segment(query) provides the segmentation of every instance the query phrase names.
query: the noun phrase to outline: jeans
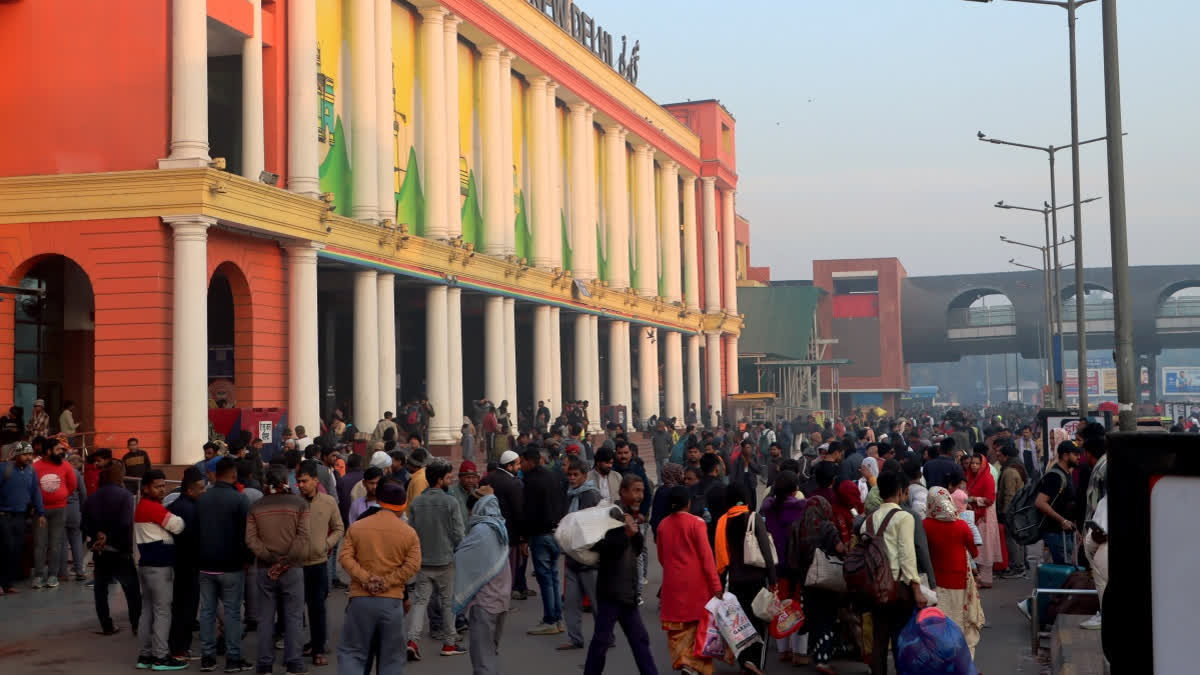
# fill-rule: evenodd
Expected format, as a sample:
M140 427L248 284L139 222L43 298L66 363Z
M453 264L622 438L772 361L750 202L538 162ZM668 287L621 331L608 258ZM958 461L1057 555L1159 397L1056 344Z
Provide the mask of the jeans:
M407 661L404 601L398 598L376 597L351 597L348 602L343 623L343 631L338 648L337 675L363 675L369 672L369 655L374 645L378 647L377 675L402 675Z
M200 605L199 610L199 633L202 657L216 657L216 607L219 599L224 609L224 619L226 654L227 662L241 660L242 624L241 612L245 581L245 573L241 571L212 574L201 572L199 578Z
M199 573L197 569L176 564L174 577L172 601L171 628L168 643L169 652L173 655L186 653L191 648L193 627L196 621L199 604Z
M563 613L569 642L574 645L581 646L585 645L585 640L582 628L582 604L584 594L595 603L598 571L594 568L576 567L569 559L565 568L565 599L563 603Z
M502 671L498 654L506 613L492 614L479 605L473 605L468 609L469 625L469 652L474 675L499 675Z
M22 574L22 564L26 518L24 513L6 512L0 512L0 589L8 589L13 587L16 581Z
M1074 564L1073 559L1074 537L1075 536L1060 532L1047 532L1042 534L1043 541L1049 550L1054 564Z
M322 654L326 653L327 629L327 612L326 603L329 591L329 580L325 563L303 567L304 598L308 614L310 639L309 644L314 654Z
M64 542L60 549L60 561L57 571L58 577L66 579L69 575L67 551L69 546L74 574L80 576L85 575L84 558L85 553L81 528L81 514L79 501L69 501L67 506L64 524Z
M172 598L174 570L170 567L157 567L143 566L137 571L142 590L142 616L145 620L140 622L138 636L140 644L140 655L162 659L168 656L168 642L172 617Z
M57 575L60 563L65 532L66 508L50 509L45 510L46 525L42 526L34 524L34 546L32 575L34 579L47 578L52 574Z
M406 618L405 627L411 641L419 641L423 634L427 608L431 601L436 583L437 601L441 608L442 622L438 635L432 636L446 644L457 644L458 640L453 618L454 565L436 567L422 567L415 578L410 610Z
M531 555L533 559L535 576L538 582L542 598L544 624L555 624L563 619L562 606L558 568L560 555L560 550L552 534L544 534L531 537L530 545Z
M603 672L609 647L614 642L614 626L619 622L631 646L635 662L641 675L657 675L657 671L649 643L649 636L636 604L622 604L601 598L594 603L595 627L591 643L588 649L583 675L599 675Z
M282 599L283 607L280 615L284 625L284 664L290 672L304 672L302 651L304 595L304 576L302 568L292 567L273 580L268 577L269 568L257 567L255 580L259 595L257 638L257 672L262 673L271 672L275 661L274 647L275 637L274 622L278 597Z
M111 581L116 580L122 588L126 599L131 627L137 633L142 611L142 601L138 578L131 553L125 554L110 552L105 552L94 555L94 600L99 621L103 631L110 632L115 628L110 614L108 596Z

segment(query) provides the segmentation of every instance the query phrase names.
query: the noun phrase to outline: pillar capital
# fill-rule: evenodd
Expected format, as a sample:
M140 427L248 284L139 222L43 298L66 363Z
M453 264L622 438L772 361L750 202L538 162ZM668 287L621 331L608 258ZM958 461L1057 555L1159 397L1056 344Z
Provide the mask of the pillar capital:
M527 78L531 88L536 88L544 90L548 87L551 82L550 78L544 75L536 75L529 78Z
M442 23L449 13L447 9L436 3L432 3L417 8L424 22L437 23Z
M217 225L217 218L195 214L193 215L181 215L163 216L162 220L173 228L173 238L178 241L206 241L208 227Z
M503 46L498 43L492 43L479 48L480 50L481 58L487 60L499 60L504 52Z
M325 244L317 242L305 241L294 241L282 243L281 247L287 252L289 264L304 263L316 264L318 252L324 248Z
M574 115L579 115L586 116L590 107L585 102L575 102L567 104L568 110Z
M693 174L688 174L681 173L679 176L683 183L685 187L689 187L693 190L697 177Z
M453 32L457 33L457 26L462 23L462 19L456 15L447 12L443 18L444 30L448 33Z
M606 135L611 135L624 138L627 132L623 127L618 124L609 124L602 127Z
M701 180L703 187L707 188L711 188L715 187L716 177L714 176L702 176L700 180Z
M677 174L678 168L678 164L675 160L667 159L660 162L660 166L662 170L666 172L671 173Z
M514 57L514 53L506 49L502 49L499 55L502 64L508 64L511 68L511 62Z

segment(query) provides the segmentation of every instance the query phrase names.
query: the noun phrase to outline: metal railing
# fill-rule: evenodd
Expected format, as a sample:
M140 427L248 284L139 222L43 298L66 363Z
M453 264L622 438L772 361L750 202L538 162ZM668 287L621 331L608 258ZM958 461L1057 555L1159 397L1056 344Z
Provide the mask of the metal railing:
M1182 297L1169 298L1160 305L1158 313L1158 318L1185 317L1200 317L1200 296L1186 296Z
M1016 325L1015 308L1011 305L959 308L952 308L948 313L948 324L950 329L967 328L973 328Z
M1038 603L1038 595L1098 595L1098 589L1069 589L1035 588L1029 600L1030 606L1031 628L1031 645L1034 656L1038 653L1040 646L1040 621Z
M1085 316L1087 321L1102 320L1112 320L1114 317L1114 308L1113 301L1111 299L1100 301L1087 303L1085 309ZM1077 313L1073 298L1068 303L1063 305L1062 312L1062 317L1063 321L1072 322L1076 321Z

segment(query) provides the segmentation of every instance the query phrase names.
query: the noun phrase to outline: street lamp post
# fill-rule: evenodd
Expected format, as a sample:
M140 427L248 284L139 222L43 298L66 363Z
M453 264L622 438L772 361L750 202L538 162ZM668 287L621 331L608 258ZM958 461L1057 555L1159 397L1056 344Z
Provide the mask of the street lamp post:
M1070 117L1071 135L1073 214L1075 258L1076 262L1075 277L1077 316L1084 317L1085 303L1081 290L1084 286L1083 244L1080 202L1080 181L1078 119L1078 105L1075 20L1077 8L1096 0L1005 0L1011 2L1059 7L1067 11L1069 52ZM1087 358L1086 327L1079 327L1077 340L1078 373L1086 373ZM1079 399L1080 415L1087 416L1088 406L1086 387L1081 386ZM1113 44L1115 53L1115 5L1111 10L1113 14ZM1132 359L1130 359L1130 372L1132 372ZM1115 0L1105 0L1106 4ZM1106 56L1106 75L1108 61Z
M1050 282L1050 265L1047 251L1042 251L1042 267L1038 268L1020 263L1010 258L1009 263L1015 266L1042 273L1043 279L1045 320L1047 328L1043 337L1042 352L1044 359L1046 382L1046 387L1050 389L1050 404L1059 407L1059 395L1061 384L1056 382L1053 363L1053 357L1051 352L1053 343L1052 304Z

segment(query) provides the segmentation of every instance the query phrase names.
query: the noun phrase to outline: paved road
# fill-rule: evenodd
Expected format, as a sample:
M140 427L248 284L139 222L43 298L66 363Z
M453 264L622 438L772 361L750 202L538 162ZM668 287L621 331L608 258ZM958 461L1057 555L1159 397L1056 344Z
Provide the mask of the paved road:
M99 675L130 672L137 653L136 643L129 633L123 596L115 585L111 593L113 614L125 630L116 636L104 637L92 633L98 629L91 591L78 582L67 582L58 588L37 591L27 590L16 596L0 597L0 673L77 674L82 670ZM983 596L988 625L976 655L980 670L986 674L1040 673L1029 654L1028 624L1014 604L1029 587L1029 581L998 579L996 587ZM553 649L562 636L536 637L524 633L541 619L540 599L516 601L507 623L502 654L503 671L507 673L529 672L531 665L544 672L577 673L582 670L585 651L558 652ZM406 672L445 675L465 675L471 672L469 656L439 657L436 653L440 645L427 638L422 646L426 661L410 665ZM652 561L650 592L642 613L650 634L659 672L671 673L665 639L656 618L657 603L653 598L662 570ZM625 637L618 632L618 646L609 652L608 673L636 673ZM331 648L336 648L346 598L344 593L334 592L330 599ZM810 673L812 669L778 665L773 652L767 661L770 673ZM839 664L839 673L865 673L869 670L861 664ZM245 658L252 661L255 653L251 639L244 647ZM313 674L337 672L333 666L312 670ZM585 632L591 634L591 616L585 615ZM719 672L735 672L727 668Z

